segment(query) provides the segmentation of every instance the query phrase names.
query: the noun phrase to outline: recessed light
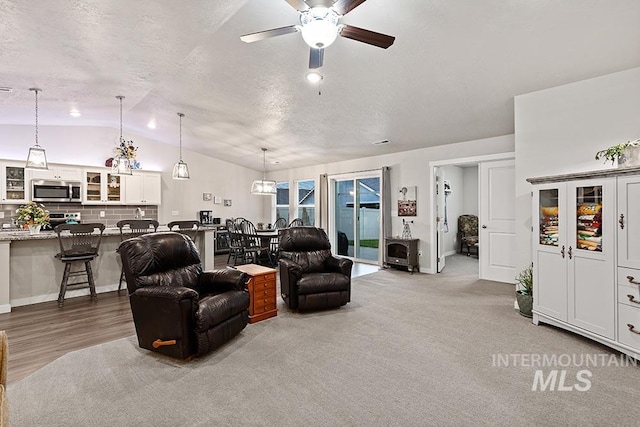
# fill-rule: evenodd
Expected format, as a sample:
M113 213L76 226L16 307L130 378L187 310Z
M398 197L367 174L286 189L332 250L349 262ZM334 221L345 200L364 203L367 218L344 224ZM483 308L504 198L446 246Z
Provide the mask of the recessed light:
M377 141L372 143L372 145L381 145L388 144L391 142L388 140L383 140L381 141Z
M10 87L0 87L0 92L11 92L14 90Z
M152 120L148 122L147 127L150 129L156 129L156 122Z
M79 111L75 110L71 110L69 114L73 117L76 118L81 116L81 113Z
M311 72L307 72L305 76L308 81L312 83L316 83L322 80L324 78L323 77L319 72L315 71L309 71Z

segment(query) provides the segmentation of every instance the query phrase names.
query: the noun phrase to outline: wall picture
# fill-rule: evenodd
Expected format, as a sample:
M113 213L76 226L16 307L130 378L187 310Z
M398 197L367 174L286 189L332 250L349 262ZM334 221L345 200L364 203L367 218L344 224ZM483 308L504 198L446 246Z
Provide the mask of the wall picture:
M224 199L224 206L232 206L232 200L230 199Z
M416 195L417 191L417 186L406 186L398 188L398 216L417 216L417 199Z

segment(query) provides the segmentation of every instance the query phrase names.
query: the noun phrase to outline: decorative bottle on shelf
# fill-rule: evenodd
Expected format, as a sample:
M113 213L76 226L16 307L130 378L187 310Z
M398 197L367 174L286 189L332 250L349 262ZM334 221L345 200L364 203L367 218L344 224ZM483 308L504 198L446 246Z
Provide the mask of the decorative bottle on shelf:
M402 234L402 239L406 239L408 240L412 238L411 233L410 227L408 222L403 219L403 225L404 223Z

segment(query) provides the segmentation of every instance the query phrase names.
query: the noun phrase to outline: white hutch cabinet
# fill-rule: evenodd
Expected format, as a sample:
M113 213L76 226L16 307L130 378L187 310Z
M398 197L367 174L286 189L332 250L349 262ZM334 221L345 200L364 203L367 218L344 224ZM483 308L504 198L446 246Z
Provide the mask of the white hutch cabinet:
M533 322L551 324L574 332L610 346L630 355L640 355L640 168L621 168L601 171L527 179L533 184L532 199L532 226L534 281Z

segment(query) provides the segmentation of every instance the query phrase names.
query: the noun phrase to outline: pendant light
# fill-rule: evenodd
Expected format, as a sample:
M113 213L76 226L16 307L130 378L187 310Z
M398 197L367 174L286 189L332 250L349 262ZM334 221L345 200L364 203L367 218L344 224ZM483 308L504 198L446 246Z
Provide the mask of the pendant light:
M119 175L132 175L132 170L130 161L128 157L120 152L115 156L112 162L112 173ZM122 135L122 100L126 97L122 96L116 96L120 103L120 131L119 146L122 147L126 145Z
M253 181L251 189L251 193L257 195L276 195L276 181L265 180L266 172L266 154L267 148L262 148L263 154L263 179Z
M187 164L183 162L182 157L182 119L185 115L182 113L176 113L180 118L180 131L179 136L180 134L179 145L180 149L179 160L174 166L173 171L173 176L172 174L173 179L181 180L185 180L190 178Z
M45 151L42 147L39 146L38 137L38 92L42 90L38 88L31 88L28 89L35 92L35 145L29 148L28 156L25 168L30 169L40 169L47 170L48 168Z

